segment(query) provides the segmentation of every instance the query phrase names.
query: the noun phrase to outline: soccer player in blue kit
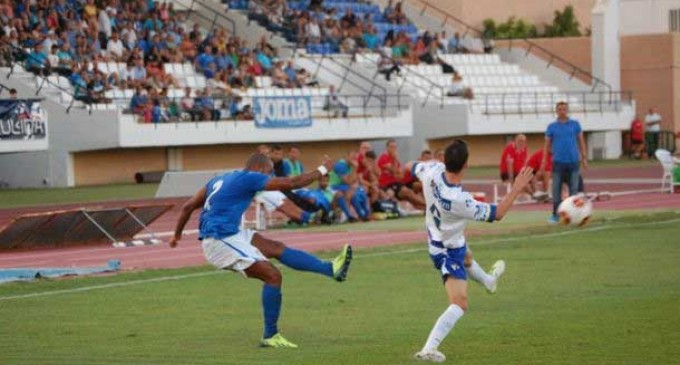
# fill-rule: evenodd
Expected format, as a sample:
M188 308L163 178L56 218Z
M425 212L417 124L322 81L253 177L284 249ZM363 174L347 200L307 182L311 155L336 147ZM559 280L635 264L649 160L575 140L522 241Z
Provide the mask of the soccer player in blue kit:
M264 347L287 348L296 348L297 345L287 340L279 333L277 325L282 303L282 274L268 259L275 258L292 269L320 274L340 282L345 281L352 257L351 245L345 245L340 254L332 261L323 261L306 252L288 247L280 242L268 239L249 229L241 229L242 216L250 205L256 193L263 190L272 191L284 191L303 187L327 174L332 162L326 157L324 163L316 169L294 177L272 177L273 162L264 154L257 153L249 157L244 170L233 171L213 178L188 201L183 205L174 236L169 243L171 247L176 247L182 236L182 232L193 211L202 207L199 226L199 237L206 260L219 269L227 269L243 273L246 277L259 279L264 282L262 293L262 303L264 315L264 335L260 344Z

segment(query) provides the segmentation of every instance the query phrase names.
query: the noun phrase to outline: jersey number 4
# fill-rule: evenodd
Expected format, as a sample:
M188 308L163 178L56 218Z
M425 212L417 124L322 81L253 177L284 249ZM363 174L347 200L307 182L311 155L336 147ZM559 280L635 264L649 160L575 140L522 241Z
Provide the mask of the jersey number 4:
M436 204L432 204L429 209L432 214L433 218L433 220L437 229L440 229L441 221L441 214L439 210L435 205Z
M212 191L208 197L207 197L205 202L204 205L204 210L210 210L211 208L210 200L221 188L223 184L223 180L219 180L214 183L212 187Z

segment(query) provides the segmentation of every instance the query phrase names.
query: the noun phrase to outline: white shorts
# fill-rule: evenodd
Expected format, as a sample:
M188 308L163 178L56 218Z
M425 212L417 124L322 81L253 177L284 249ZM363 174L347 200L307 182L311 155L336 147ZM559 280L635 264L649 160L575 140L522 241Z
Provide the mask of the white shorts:
M268 261L266 257L254 246L251 243L252 237L257 232L247 229L242 230L235 234L221 239L217 239L208 237L202 240L202 246L204 255L207 261L218 269L227 269L235 271L242 272L258 261Z
M274 212L278 207L282 206L286 197L284 194L279 191L263 191L256 195L256 202L264 205L266 210L270 213Z

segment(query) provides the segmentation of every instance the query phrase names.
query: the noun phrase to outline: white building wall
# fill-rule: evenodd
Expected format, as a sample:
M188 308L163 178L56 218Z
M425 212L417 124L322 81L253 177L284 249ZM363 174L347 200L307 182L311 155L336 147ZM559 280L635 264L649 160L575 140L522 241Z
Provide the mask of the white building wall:
M669 11L673 9L680 9L680 0L620 0L620 23L621 25L619 34L622 36L630 35L651 34L656 34L669 32Z

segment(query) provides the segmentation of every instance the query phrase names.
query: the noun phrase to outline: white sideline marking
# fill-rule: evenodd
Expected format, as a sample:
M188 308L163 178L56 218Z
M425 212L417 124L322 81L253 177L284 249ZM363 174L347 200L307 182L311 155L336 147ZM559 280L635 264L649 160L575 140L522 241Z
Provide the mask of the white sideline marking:
M222 273L225 271L211 271L209 272L204 272L191 274L171 276L161 277L149 279L136 280L127 282L123 282L100 285L90 286L71 289L49 291L26 294L0 297L0 300L20 299L45 296L82 292L100 289L129 286L149 283L183 279L187 278L207 276Z
M180 280L190 278L208 276L224 273L222 270L211 271L191 274L170 276L139 280L83 287L71 289L48 291L26 294L0 297L0 301L6 300L30 298L82 292L100 289L104 289L137 285L174 280ZM577 229L562 232L528 235L497 239L485 241L479 241L475 244L490 244L516 241L526 239L546 238L563 236L603 230L617 227L619 225L611 224L606 224L601 226ZM413 249L408 249L384 252L370 253L356 257L358 258L375 257L426 251L428 248L415 248ZM651 222L629 225L626 227L641 227L673 223L680 222L680 217L674 219L657 222Z

